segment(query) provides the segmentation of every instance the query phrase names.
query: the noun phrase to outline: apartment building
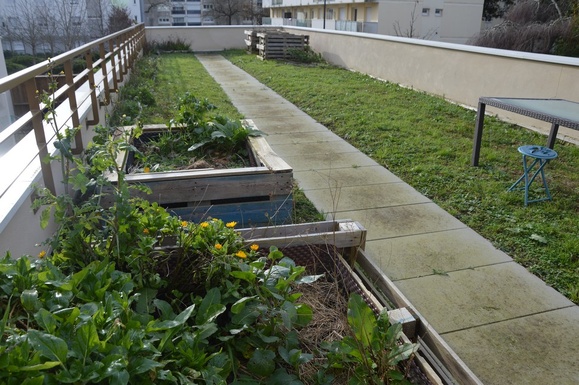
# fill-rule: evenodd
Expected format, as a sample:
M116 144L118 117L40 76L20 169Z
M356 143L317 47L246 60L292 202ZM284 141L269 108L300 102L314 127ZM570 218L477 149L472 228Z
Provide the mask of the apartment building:
M456 43L465 43L481 29L484 0L264 0L264 7L270 11L270 18L264 20L264 24L297 26L357 32L373 33Z
M52 53L68 50L109 33L108 26L108 16L113 5L126 8L132 20L136 23L141 23L143 19L142 5L144 0L0 0L0 32L2 36L5 49L21 53Z

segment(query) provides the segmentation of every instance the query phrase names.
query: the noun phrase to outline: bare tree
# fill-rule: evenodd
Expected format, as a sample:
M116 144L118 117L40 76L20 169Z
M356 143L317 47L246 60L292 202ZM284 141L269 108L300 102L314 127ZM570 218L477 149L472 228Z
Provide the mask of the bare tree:
M57 13L51 2L49 3L50 0L41 0L40 5L44 11L42 14L38 15L41 24L42 38L41 36L42 43L49 47L51 56L54 56L58 50L59 35L57 31L58 20L59 18Z
M91 38L99 38L104 36L108 33L107 28L107 21L111 2L108 0L86 0L86 10L88 26L90 30L89 34Z
M107 28L109 34L128 28L132 25L132 20L130 16L129 10L125 7L113 6L108 16L107 23Z
M24 0L16 0L13 5L12 14L14 15L9 21L10 25L9 27L14 38L30 48L32 54L35 58L38 51L39 46L42 42L43 30L39 16L43 11L37 2Z
M488 30L484 31L469 42L474 45L497 48L546 54L557 53L559 48L569 42L568 46L574 45L577 40L573 17L564 17L573 13L575 1L571 0L547 0L542 2L535 0L521 0L512 5L504 15L504 19L502 23ZM571 51L563 53L568 55L578 50L571 49Z
M416 32L417 13L417 9L419 2L416 0L414 3L413 9L410 13L410 18L409 23L407 28L403 31L399 20L395 21L394 25L393 25L396 36L413 38L418 36L416 36L417 30Z
M242 16L244 3L244 0L213 0L213 8L210 13L216 21L220 24L224 23L228 25L232 25L234 18L238 16Z
M73 49L87 38L86 21L86 13L85 2L80 1L76 2L70 1L56 1L52 3L57 14L56 27L60 33L61 41L65 51Z
M255 0L246 0L242 5L242 10L241 14L245 20L251 20L252 25L262 25L262 18L265 16L263 6L262 8L262 3Z

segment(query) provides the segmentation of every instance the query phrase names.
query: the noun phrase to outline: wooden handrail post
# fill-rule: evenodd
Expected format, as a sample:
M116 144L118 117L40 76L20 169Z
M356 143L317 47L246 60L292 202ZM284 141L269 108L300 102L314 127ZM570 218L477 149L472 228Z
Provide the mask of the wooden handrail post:
M38 98L36 83L35 78L30 78L25 84L27 98L32 116L32 125L34 132L39 153L38 153L40 161L42 177L43 179L44 185L52 194L56 194L55 184L50 162L47 161L49 153L48 153L46 137L44 132L43 115L42 111L40 111L40 104Z
M90 90L91 103L91 107L93 118L86 121L87 129L89 125L95 125L99 123L99 117L98 102L96 92L96 87L94 74L93 69L93 65L92 54L91 50L88 50L85 55L86 64L88 72L88 79Z
M66 83L68 88L67 91L67 97L69 101L69 106L72 113L71 117L73 129L80 126L80 121L78 113L78 106L76 98L76 87L74 83L73 66L71 59L64 62L64 68ZM73 151L72 150L73 154L80 154L83 150L82 134L80 130L77 130L75 137L75 147ZM67 127L61 127L65 129Z

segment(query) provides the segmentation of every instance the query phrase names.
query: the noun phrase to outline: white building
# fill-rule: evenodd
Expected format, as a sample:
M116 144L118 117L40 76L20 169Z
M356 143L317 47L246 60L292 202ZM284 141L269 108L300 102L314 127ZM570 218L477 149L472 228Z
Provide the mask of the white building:
M4 43L4 48L14 52L43 53L53 53L69 50L96 38L104 36L109 33L107 26L109 13L113 5L128 9L131 20L138 23L143 21L142 0L0 0L0 30Z
M289 25L359 32L363 32L416 38L455 43L464 43L473 36L479 33L481 28L484 0L297 0L264 0L264 8L269 8L271 19L263 24L282 25Z

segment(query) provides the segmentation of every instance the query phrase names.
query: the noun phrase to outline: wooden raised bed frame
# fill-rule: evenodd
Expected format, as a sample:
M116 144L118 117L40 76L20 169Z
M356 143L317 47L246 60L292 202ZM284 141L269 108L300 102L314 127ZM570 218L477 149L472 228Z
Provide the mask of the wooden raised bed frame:
M250 160L255 166L232 169L200 169L130 174L126 174L126 181L131 184L142 184L151 189L152 193L148 194L133 189L132 194L157 203L185 220L199 222L211 217L220 219L226 222L237 221L239 227L244 227L285 224L290 223L293 209L293 170L284 160L274 153L264 137L249 137ZM147 125L142 128L144 133L160 132L168 128L164 125ZM251 128L256 129L254 124L250 119L243 122ZM114 183L117 179L116 174L109 174L109 179Z

